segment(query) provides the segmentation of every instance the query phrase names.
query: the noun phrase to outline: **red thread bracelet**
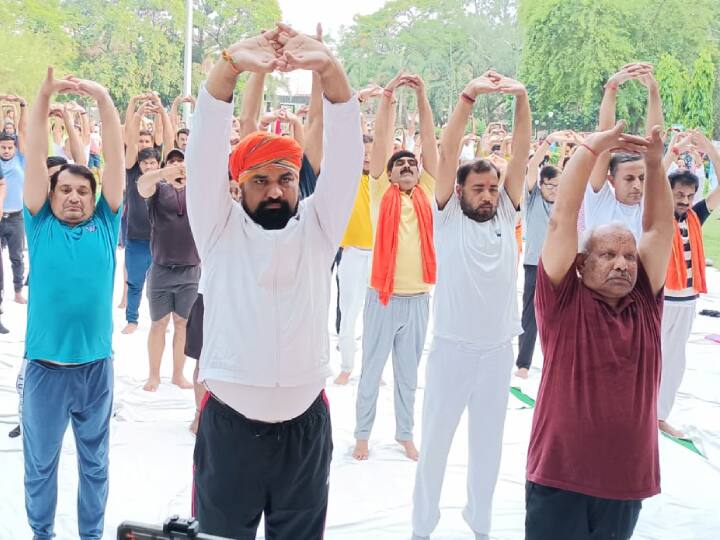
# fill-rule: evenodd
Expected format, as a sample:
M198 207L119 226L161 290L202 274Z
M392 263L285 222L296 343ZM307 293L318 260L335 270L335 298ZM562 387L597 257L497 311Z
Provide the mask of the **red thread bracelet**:
M383 93L385 97L392 98L394 94L394 93L392 90L384 89L383 88Z
M677 156L681 155L679 154L681 153L679 148L677 147L672 147L671 151Z
M598 157L598 153L585 143L582 143L579 145L587 149L593 156Z
M461 92L460 97L468 102L469 104L474 105L476 101L476 100L469 95L465 92Z
M618 90L619 87L617 83L609 82L603 87L606 89Z

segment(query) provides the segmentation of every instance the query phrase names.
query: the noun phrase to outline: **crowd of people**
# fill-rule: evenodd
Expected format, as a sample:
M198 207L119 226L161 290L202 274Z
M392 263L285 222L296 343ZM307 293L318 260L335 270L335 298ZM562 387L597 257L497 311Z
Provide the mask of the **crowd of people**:
M268 540L323 538L333 444L325 380L331 375L328 329L333 270L338 284L336 331L341 361L333 383L346 386L356 366L359 317L362 312L362 344L356 406L354 459L372 460L370 441L383 369L392 355L396 438L407 458L417 461L412 520L413 540L429 539L440 519L439 502L450 446L463 412L468 409L469 446L465 519L477 539L489 538L511 375L528 378L539 334L544 360L528 455L526 494L526 539L631 538L643 500L659 493L658 429L682 437L668 421L685 367L685 351L700 294L708 292L701 225L720 204L720 152L699 129L665 131L660 92L650 63L625 65L606 82L597 132L556 131L534 141L529 95L523 83L491 70L466 83L445 126L437 127L422 77L403 71L384 85L352 90L342 65L318 35L308 36L280 23L273 29L225 48L195 97L179 96L168 109L151 90L130 99L123 124L107 90L95 82L48 73L30 110L22 97L0 96L4 119L0 143L0 238L10 253L16 302L25 303L23 247L27 242L29 299L24 363L18 379L21 425L10 433L24 441L26 513L36 540L53 537L59 455L67 425L71 420L79 455L78 529L81 539L101 539L108 491L109 443L113 388L113 288L118 248L124 249L123 339L137 330L144 289L150 312L147 391L157 391L167 328L172 320L173 384L196 392L193 510L203 532L235 539L254 539L262 515ZM307 108L261 111L266 76L272 71L311 70L312 91ZM634 79L647 89L647 117L642 135L628 134L614 107L623 84ZM491 93L514 98L512 130L495 121L477 134L472 119L475 100ZM432 308L433 327L422 412L414 410L418 371ZM417 112L398 138L397 97L402 90L415 93ZM98 122L76 101L52 102L59 94L78 96L98 109ZM238 116L233 102L238 76L249 73ZM186 355L197 360L193 381L184 378ZM520 261L524 274L521 310L516 295ZM423 439L416 445L413 422L420 412ZM195 111L184 120L179 109L187 102ZM511 341L520 336L517 356Z

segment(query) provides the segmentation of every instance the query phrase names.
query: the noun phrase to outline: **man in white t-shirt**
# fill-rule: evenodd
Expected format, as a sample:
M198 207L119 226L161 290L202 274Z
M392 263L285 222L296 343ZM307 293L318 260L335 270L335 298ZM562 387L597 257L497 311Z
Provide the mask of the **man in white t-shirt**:
M324 44L281 24L273 31L235 43L222 53L199 92L186 157L187 176L196 179L186 185L188 216L205 275L203 335L199 379L209 391L201 409L194 455L194 512L202 532L237 539L254 539L263 514L267 540L321 538L325 527L332 442L329 410L323 389L329 370L328 310L330 297L330 268L351 213L362 168L363 150L359 103L339 62ZM274 70L308 69L317 75L323 90L323 121L324 141L322 170L313 195L301 201L299 177L303 151L294 139L263 132L250 133L230 151L234 91L241 71L268 73ZM231 177L239 182L243 200L237 204L228 193L228 153Z
M422 439L414 493L413 520L414 540L428 539L440 519L439 503L444 473L452 440L463 411L468 408L469 422L468 502L462 515L479 540L489 538L492 497L498 476L509 385L514 358L511 340L522 332L516 296L517 250L515 235L515 217L522 198L524 177L531 136L531 113L526 89L521 83L490 71L466 85L443 134L436 192L435 231L438 267L438 278L434 296L434 336L427 364L426 385L422 421ZM490 93L514 94L516 105L511 157L502 185L499 171L492 162L482 159L470 161L457 168L463 133L477 96Z
M606 152L599 156L591 174L583 201L584 228L589 229L613 222L623 222L630 230L638 242L642 229L642 205L645 176L645 163L639 155ZM627 64L609 79L606 85L599 116L599 130L604 131L612 128L616 122L616 101L619 87L627 81L636 80L646 87L648 92L646 131L649 136L652 126L663 125L662 105L658 85L652 73L652 65L645 63Z

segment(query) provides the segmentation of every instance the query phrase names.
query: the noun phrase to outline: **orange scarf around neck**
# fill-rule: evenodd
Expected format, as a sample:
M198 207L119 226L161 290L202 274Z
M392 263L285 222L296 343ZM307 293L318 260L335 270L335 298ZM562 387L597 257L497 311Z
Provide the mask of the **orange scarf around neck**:
M698 218L694 211L690 210L687 216L688 233L691 250L691 259L693 282L693 288L702 293L707 293L705 262L702 235L702 227ZM687 288L687 270L684 252L684 248L678 221L675 218L674 223L675 230L672 248L672 254L669 261L666 279L666 288L673 290L681 290Z
M382 304L387 305L393 293L399 238L399 231L402 203L401 194L398 184L392 184L387 190L382 199L380 207L374 248L371 281L371 286L377 290ZM415 213L417 217L421 248L423 279L425 283L434 284L436 279L436 260L433 239L433 219L431 206L427 196L418 184L413 190L411 196Z

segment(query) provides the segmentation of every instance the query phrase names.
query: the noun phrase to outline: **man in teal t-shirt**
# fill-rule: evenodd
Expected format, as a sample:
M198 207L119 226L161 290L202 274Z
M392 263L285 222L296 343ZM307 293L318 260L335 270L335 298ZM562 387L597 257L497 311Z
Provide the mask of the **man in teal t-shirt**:
M100 540L103 536L105 507L108 493L109 422L112 408L113 382L112 355L112 298L124 179L123 146L119 117L107 90L96 83L74 78L54 80L53 68L49 68L31 112L28 128L23 211L31 269L25 355L27 359L24 389L22 424L25 473L25 497L28 520L36 540L50 540L54 535L54 520L57 498L57 469L64 434L71 420L76 443L79 464L78 515L79 536L83 540ZM104 154L106 165L103 175L102 192L96 204L97 183L93 173L86 166L65 164L49 177L47 166L47 122L51 97L58 92L86 95L96 100L104 128Z

